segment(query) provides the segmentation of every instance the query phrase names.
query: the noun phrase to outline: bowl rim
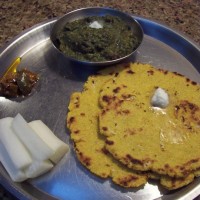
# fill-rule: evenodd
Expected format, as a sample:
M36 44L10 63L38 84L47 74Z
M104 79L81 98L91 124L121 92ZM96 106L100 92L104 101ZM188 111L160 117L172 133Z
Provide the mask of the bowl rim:
M71 11L65 14L58 18L52 27L51 31L50 32L50 39L55 49L65 57L71 61L78 62L83 64L92 65L108 65L117 63L123 60L127 59L133 55L137 50L142 43L144 38L144 32L141 25L139 23L132 15L117 9L108 7L101 7L95 6L97 7L89 7L79 8ZM89 10L93 10L95 9L100 10L104 10L118 13L122 14L124 17L129 18L132 22L136 24L141 33L141 39L140 41L134 50L135 51L133 51L125 56L116 59L104 61L93 61L83 60L77 59L68 55L67 55L60 50L58 48L55 44L55 42L53 37L55 27L59 24L59 22L63 20L65 18L67 18L67 16L77 12L85 11ZM81 17L84 18L84 17L85 16ZM107 14L106 12L105 14ZM112 15L111 13L110 15Z

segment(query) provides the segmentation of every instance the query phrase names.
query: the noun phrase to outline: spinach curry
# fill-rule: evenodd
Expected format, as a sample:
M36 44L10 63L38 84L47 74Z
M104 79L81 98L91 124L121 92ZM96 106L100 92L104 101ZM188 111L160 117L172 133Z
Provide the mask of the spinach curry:
M125 56L131 53L137 47L138 41L136 37L133 33L130 27L123 21L119 17L108 15L104 16L92 16L70 22L66 23L64 27L57 35L58 47L62 52L68 56L79 60L99 62L117 59ZM96 24L99 26L92 26Z

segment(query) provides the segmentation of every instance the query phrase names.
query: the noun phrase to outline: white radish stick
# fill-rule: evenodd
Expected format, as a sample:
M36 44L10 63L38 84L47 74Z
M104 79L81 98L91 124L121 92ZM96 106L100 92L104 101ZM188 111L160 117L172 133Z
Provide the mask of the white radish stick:
M24 168L29 166L32 162L32 159L26 148L15 134L11 128L11 123L12 125L13 118L9 117L1 119L0 120L0 140L2 144L6 150L16 169L24 169Z
M38 135L54 152L54 153L49 159L54 163L58 163L58 162L69 150L69 146L57 137L56 136L41 120L36 120L29 123L30 126Z
M33 158L34 159L41 161L48 160L54 153L54 152L35 132L28 124L23 117L19 114L17 114L17 116L13 119L12 123L12 127L14 131L19 138L26 147Z
M53 166L53 164L48 160L44 161L34 161L26 170L25 168L25 173L28 179L29 178L34 178L43 174L49 171Z
M27 179L26 175L25 174L22 170L17 169L13 164L13 163L8 154L6 150L2 144L0 142L0 160L2 164L11 178L14 182L21 182Z

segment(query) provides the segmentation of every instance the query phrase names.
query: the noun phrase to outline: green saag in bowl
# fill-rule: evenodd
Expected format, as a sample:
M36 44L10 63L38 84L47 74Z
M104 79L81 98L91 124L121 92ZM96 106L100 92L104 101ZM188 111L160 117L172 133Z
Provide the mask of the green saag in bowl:
M84 9L80 9L69 13L64 16L57 21L54 26L51 33L51 39L54 45L58 51L62 54L69 60L87 64L92 65L104 65L113 64L119 62L132 56L135 51L141 43L143 38L143 32L139 24L134 20L132 16L117 10L106 8L86 8Z

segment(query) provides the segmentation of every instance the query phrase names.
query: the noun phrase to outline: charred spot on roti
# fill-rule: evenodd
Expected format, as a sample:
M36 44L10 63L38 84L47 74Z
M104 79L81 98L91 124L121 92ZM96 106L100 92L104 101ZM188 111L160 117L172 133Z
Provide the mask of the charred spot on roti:
M119 72L116 72L114 76L117 77L119 74Z
M77 134L81 131L79 130L75 130L74 133Z
M132 94L123 94L121 95L124 100L129 100L135 96Z
M130 129L128 128L125 132L124 137L127 137L133 135L137 133L135 129Z
M128 75L129 74L134 74L135 72L130 69L126 71Z
M190 82L190 79L186 77L186 82Z
M140 160L132 157L132 156L128 154L126 155L127 161L128 159L131 163L136 164L143 165L143 162Z
M86 166L90 166L91 164L91 158L87 156L86 156L81 152L79 152L79 157L81 162L85 164Z
M124 100L120 99L118 102L119 107L122 103L123 105Z
M158 168L157 171L158 174L164 174L166 170L163 168Z
M119 92L121 88L119 87L117 87L114 89L113 90L114 93L118 93Z
M104 154L108 155L109 153L109 152L105 147L101 147L103 148L101 149ZM107 165L108 165L108 164L107 163ZM110 166L110 165L109 164L109 166Z
M167 169L169 169L170 165L169 167L169 164L165 164L164 167Z
M165 69L164 74L167 75L168 73L167 69L166 71Z
M148 70L147 73L149 75L153 75L154 73L154 71L152 70Z
M104 95L102 98L103 101L109 104L116 99L116 98L117 97L113 96Z
M186 100L182 100L179 104L175 106L175 117L179 119L183 119L181 121L185 123L187 123L187 125L191 125L192 122L194 122L199 125L200 123L200 107L197 105L193 103ZM184 119L183 117L184 115Z
M107 178L108 176L109 175L105 173L101 173L101 177L103 178Z
M192 164L198 163L200 160L200 158L195 158L197 159L192 159L185 164L186 166Z
M177 96L178 92L179 91L175 91L174 94L174 96Z
M75 116L74 118L73 116L69 118L68 123L71 124L74 122L75 122Z
M106 140L105 143L109 145L113 145L114 143L114 142L110 140Z
M103 115L106 114L107 111L109 111L109 109L103 109L101 113L99 114Z
M197 85L197 82L193 81L192 82L191 81L192 85Z
M104 131L108 131L108 128L106 127L102 127L103 132Z
M128 186L130 182L135 181L139 178L137 176L129 175L129 176L121 178L118 178L118 180L119 184L125 187L127 187Z
M127 110L117 110L119 111L116 110L117 115L126 115L130 114L130 110L126 109Z

